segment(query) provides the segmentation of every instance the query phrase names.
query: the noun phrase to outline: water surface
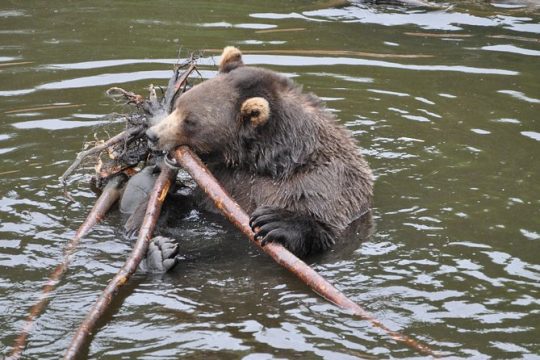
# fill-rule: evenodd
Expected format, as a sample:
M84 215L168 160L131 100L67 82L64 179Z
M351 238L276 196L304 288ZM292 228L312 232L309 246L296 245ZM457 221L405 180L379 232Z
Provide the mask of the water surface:
M358 140L377 176L374 215L376 231L368 241L339 247L311 264L340 289L390 327L421 340L440 352L462 358L539 358L540 210L540 58L540 18L537 8L461 2L451 7L431 8L357 4L335 7L327 2L226 2L93 2L89 4L27 1L0 4L0 280L0 353L7 354L49 273L60 260L63 248L96 200L88 185L91 168L74 177L69 189L78 203L67 202L57 181L85 142L122 130L122 123L113 123L103 115L128 110L105 97L104 91L114 84L143 94L150 83L165 85L178 53L186 57L190 50L203 50L203 77L214 76L214 50L230 44L241 47L247 63L283 72L323 98ZM418 354L323 301L254 247L223 220L193 212L185 220L172 219L163 231L178 237L185 259L174 272L160 277L137 274L125 289L89 348L90 358L232 358L259 359L300 357L329 359L411 357ZM56 359L63 353L82 318L131 250L120 229L122 220L115 212L82 241L67 275L53 294L46 310L37 320L25 352L26 358Z

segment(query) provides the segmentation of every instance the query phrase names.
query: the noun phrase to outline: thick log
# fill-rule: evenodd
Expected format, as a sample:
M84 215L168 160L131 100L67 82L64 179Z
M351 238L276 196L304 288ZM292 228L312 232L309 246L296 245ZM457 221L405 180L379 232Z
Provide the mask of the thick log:
M144 220L139 231L139 235L131 254L123 266L108 284L76 332L64 356L64 359L75 359L82 349L88 342L95 328L98 321L107 310L114 296L118 291L128 280L137 269L140 263L145 256L154 230L161 211L161 208L170 187L176 175L176 171L164 166L162 171L155 183L154 188L150 196Z
M109 180L103 191L85 220L78 229L74 237L69 241L64 250L63 259L51 273L46 283L43 288L38 300L31 308L23 328L15 341L14 345L8 359L14 360L20 358L25 347L27 339L34 325L34 321L43 311L48 302L51 293L55 288L67 270L73 254L79 243L82 237L88 233L94 225L101 221L112 206L120 197L123 188L128 178L125 174L120 173Z
M249 225L249 217L227 193L198 157L188 147L182 146L171 153L174 160L185 169L212 200L225 217L230 221L256 245L269 255L279 264L289 270L318 294L330 302L369 322L375 327L380 329L396 341L403 343L413 349L427 355L436 355L430 347L416 340L398 332L391 330L367 311L347 297L304 262L298 258L281 245L277 243L270 243L262 247L259 241L255 240L254 233Z

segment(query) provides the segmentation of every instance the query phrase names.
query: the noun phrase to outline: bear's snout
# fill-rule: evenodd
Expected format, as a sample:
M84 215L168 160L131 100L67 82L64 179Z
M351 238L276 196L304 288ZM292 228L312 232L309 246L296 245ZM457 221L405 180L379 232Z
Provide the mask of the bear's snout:
M149 129L146 131L146 135L149 142L149 146L152 148L156 148L159 140L159 137L155 131L151 129Z

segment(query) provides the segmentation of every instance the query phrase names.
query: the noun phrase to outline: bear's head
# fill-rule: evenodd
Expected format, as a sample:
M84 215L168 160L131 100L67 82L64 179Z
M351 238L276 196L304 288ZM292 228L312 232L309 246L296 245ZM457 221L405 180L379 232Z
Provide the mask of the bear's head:
M272 93L276 88L272 78L265 78L265 71L260 69L244 67L240 51L233 47L226 47L223 52L219 66L219 75L197 85L179 97L176 102L174 110L170 115L148 130L147 134L151 145L155 149L168 151L180 145L187 145L197 152L203 154L219 151L239 139L239 136L248 136L266 123L271 115L270 105L269 101L275 97Z
M320 107L317 97L301 94L301 89L284 76L272 71L254 67L244 66L241 52L235 47L225 47L221 57L218 76L198 84L178 98L172 113L147 131L150 146L156 150L169 151L180 145L187 145L200 155L221 154L228 165L246 165L258 172L277 176L290 168L302 165L310 154L316 138L315 133L316 122L311 119Z

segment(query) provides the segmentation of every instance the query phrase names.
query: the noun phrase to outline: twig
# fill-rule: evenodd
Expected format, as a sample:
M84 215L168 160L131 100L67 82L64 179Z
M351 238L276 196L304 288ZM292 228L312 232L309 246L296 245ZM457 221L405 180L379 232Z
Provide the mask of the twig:
M64 359L75 359L95 329L97 322L107 309L114 296L136 270L141 261L146 254L152 234L159 216L161 208L172 182L176 175L176 171L164 166L155 184L148 203L144 220L140 229L137 241L129 257L123 266L105 288L93 307L79 327L74 336L65 354Z
M183 146L176 149L172 154L173 158L185 169L212 200L225 217L244 233L251 241L258 246L278 263L290 271L322 297L336 305L371 323L375 327L379 328L392 338L424 354L437 355L431 348L410 337L390 329L357 304L348 298L309 266L278 243L271 243L261 247L259 242L254 239L254 234L249 225L249 217L231 197L225 191L202 162L189 148Z
M0 175L1 176L5 175L19 172L19 170L11 170L9 171L1 172Z
M93 226L103 219L105 215L114 203L120 198L121 190L128 177L122 173L110 179L97 201L85 220L69 243L65 247L62 261L51 273L47 282L43 288L38 301L32 307L21 332L15 341L13 348L8 358L12 360L19 359L26 345L26 342L34 323L34 321L42 312L48 302L50 293L53 291L68 268L73 253L79 243L81 238L89 232Z
M197 71L195 60L195 59L190 64L187 70L179 77L174 86L175 95L176 94L177 94L181 87L186 84L188 78L194 70ZM166 103L167 101L167 96L165 99Z
M142 104L144 101L144 97L140 95L130 92L118 87L112 87L112 88L107 89L106 94L114 100L119 101L122 99L128 100L128 104L134 103L132 104L138 105Z

